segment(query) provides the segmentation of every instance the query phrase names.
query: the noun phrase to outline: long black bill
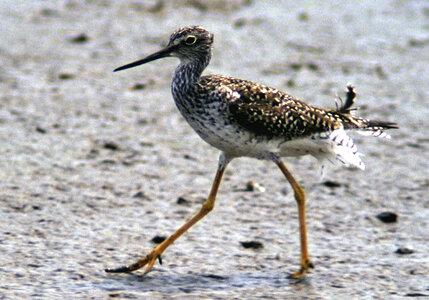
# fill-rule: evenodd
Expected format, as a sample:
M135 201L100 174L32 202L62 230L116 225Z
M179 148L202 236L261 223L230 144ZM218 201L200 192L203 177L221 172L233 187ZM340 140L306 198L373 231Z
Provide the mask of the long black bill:
M172 46L167 46L167 47L142 59L122 66L115 69L114 72L115 72L135 67L155 60L162 58L171 56L171 53L175 50L176 46L177 45L170 45Z

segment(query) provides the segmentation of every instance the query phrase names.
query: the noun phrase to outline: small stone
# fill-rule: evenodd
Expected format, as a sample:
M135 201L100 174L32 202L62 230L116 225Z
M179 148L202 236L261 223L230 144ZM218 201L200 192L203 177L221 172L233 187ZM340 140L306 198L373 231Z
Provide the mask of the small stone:
M47 133L47 130L41 127L37 126L36 129L36 131L43 134Z
M387 79L387 75L383 68L381 68L383 67L379 65L375 67L375 72L380 79Z
M249 181L246 185L245 191L253 192L254 191L265 192L266 189L262 186L259 184L252 181Z
M307 68L313 71L317 71L319 70L319 66L315 63L314 62L310 62L306 64Z
M142 118L137 120L137 124L141 125L145 125L149 123L150 122L146 119Z
M228 278L223 276L212 274L204 274L201 276L208 278L219 280L225 280Z
M88 156L89 158L93 158L97 155L99 154L99 150L94 148L90 150Z
M246 19L242 18L238 18L240 19L235 20L233 24L234 27L237 28L241 28L247 24L247 23Z
M177 204L181 205L188 204L190 201L183 197L179 197L176 202Z
M304 64L298 63L290 63L289 66L292 70L299 71L301 68L302 70L303 65Z
M242 242L239 243L245 248L248 249L261 249L263 248L263 244L261 242L257 241L244 241Z
M281 193L281 194L285 196L288 195L289 191L287 187L283 187L283 189L282 187L280 191Z
M103 147L106 149L112 150L114 151L119 149L119 145L117 143L113 142L108 142L104 143Z
M406 247L401 247L403 248L398 248L395 252L396 254L405 255L414 253L414 250Z
M138 198L143 199L150 200L149 196L147 196L144 192L140 191L137 192L137 193L133 195L133 198Z
M112 159L105 159L101 161L102 164L111 165L116 164L117 162L116 160Z
M89 37L84 33L82 33L74 37L70 38L70 42L75 43L85 43L89 41Z
M188 154L184 154L183 157L184 158L188 160L192 160L195 161L196 159L190 155Z
M67 80L71 79L75 77L75 75L70 73L60 73L58 76L59 79L62 80Z
M142 90L146 88L147 86L147 84L143 83L135 83L131 88L131 90Z
M309 16L306 12L302 12L298 15L298 19L301 21L305 22L309 20Z
M341 184L335 181L327 180L326 182L325 180L322 184L326 186L326 187L335 188L341 187Z
M40 11L40 15L48 17L53 16L57 16L59 15L58 11L53 9L48 8L44 8Z
M393 223L397 222L398 216L396 213L390 212L382 212L376 216L381 222L386 223Z
M151 241L156 244L159 244L163 242L166 238L165 236L160 236L156 235L158 236L153 237Z
M405 144L409 147L420 149L418 148L424 148L424 146L420 144L416 143L414 143L410 142Z
M413 47L422 47L429 43L429 39L419 39L413 38L408 41L408 46Z
M429 295L429 294L417 293L408 293L404 295L407 297L428 297Z
M290 79L286 82L286 86L289 87L294 87L295 86L295 82L294 79Z

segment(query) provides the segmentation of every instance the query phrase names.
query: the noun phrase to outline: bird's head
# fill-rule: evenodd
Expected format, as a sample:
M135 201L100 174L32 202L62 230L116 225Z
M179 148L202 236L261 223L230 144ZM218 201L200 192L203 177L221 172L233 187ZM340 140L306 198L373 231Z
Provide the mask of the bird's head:
M185 64L191 61L202 61L204 62L209 60L211 55L211 50L214 36L205 29L199 26L186 26L178 29L171 36L168 45L159 51L152 54L143 59L134 62L120 67L114 70L114 72L134 67L165 57L177 57Z

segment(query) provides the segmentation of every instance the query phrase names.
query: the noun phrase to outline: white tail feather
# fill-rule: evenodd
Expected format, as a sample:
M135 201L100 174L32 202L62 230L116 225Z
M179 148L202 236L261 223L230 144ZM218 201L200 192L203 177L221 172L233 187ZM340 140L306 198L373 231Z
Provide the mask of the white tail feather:
M317 154L313 154L322 164L322 177L325 172L326 167L324 163L328 162L334 165L341 163L347 167L358 168L364 171L365 165L361 159L361 155L358 151L356 146L351 138L347 134L343 129L339 129L332 132L324 133L314 138L320 142L325 143L329 151L321 151Z
M359 131L357 131L357 133L363 136L370 136L389 139L392 137L390 135L381 130L372 131L370 130L361 131L363 130Z

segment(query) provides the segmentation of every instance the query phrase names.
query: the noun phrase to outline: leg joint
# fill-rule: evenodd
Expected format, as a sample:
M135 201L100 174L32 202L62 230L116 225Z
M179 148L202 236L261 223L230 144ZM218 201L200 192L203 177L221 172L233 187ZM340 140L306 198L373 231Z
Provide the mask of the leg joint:
M201 212L202 211L207 213L213 210L214 206L214 201L210 198L206 200L203 204L201 208Z
M305 192L303 188L299 185L297 183L297 185L292 188L294 188L295 196L298 202L298 199L306 201L305 200Z

